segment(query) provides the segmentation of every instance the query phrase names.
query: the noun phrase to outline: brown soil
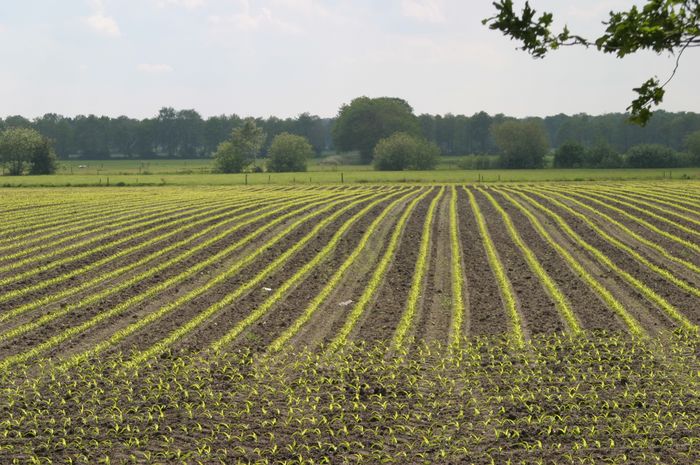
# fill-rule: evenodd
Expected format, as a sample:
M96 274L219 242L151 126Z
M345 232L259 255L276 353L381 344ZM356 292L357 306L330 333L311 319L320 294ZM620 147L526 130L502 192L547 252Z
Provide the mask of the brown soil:
M491 192L499 203L510 216L523 240L531 249L545 270L566 297L582 328L594 330L602 329L615 330L624 330L624 326L593 290L572 270L564 259L539 234L530 223L529 219L498 192Z
M511 327L466 194L460 187L458 191L458 224L465 278L464 296L466 305L462 334L469 337L507 333ZM430 194L420 202L409 218L384 280L349 338L354 340L376 342L391 339L404 311L415 268L425 215L439 188L432 186ZM260 352L299 316L344 260L354 250L367 227L394 197L388 198L350 228L333 253L235 341L234 346ZM480 192L473 190L487 222L487 226L517 296L517 304L528 336L564 331L566 327L552 300L510 237L500 215ZM420 302L409 334L420 344L425 340L447 342L452 316L448 191L438 206L432 228L432 238ZM315 347L331 339L343 324L353 305L341 306L337 303L358 299L371 277L406 202L391 212L370 239L366 250L304 328L289 342L292 347ZM584 329L623 331L625 326L529 223L528 219L493 189L489 190L511 217L519 233L566 296ZM28 349L67 328L78 325L202 261L265 224L275 215L247 226L164 271L85 308L76 309L37 330L0 344L0 359ZM120 343L112 352L147 348L249 280L318 224L331 210L301 226L237 274ZM257 307L270 295L263 287L276 289L326 245L341 223L362 208L362 204L343 214L265 281L177 344L178 351L203 349ZM88 348L181 295L200 287L300 217L296 216L262 234L254 242L228 256L219 263L55 348L48 355L69 355ZM596 259L577 245L544 214L514 195L580 263L604 284L649 333L676 327L675 323L627 283L598 263ZM673 304L694 323L700 323L700 298L687 294L598 236L587 224L537 194L527 194L556 212L585 240L606 254L613 262ZM227 226L219 226L205 236L130 272L0 324L0 333L79 301L86 296L105 290L216 235ZM137 260L172 243L190 238L189 230L150 246L134 251L92 272L1 304L0 313L54 294ZM652 261L697 286L700 278L680 265L674 264L652 249L630 238L615 226L594 218L596 224ZM291 199L334 190L340 195L407 192L405 186L371 188L366 186L334 187L311 186L300 194L297 186L275 189L276 195L288 191ZM178 217L186 221L204 204L212 204L212 212L229 212L238 206L227 197L224 201L198 197L189 209L172 202L158 224L164 224ZM603 209L607 214L644 237L661 245L673 254L698 264L700 259L685 248L654 233L615 212ZM114 247L3 288L11 291L79 268L117 251ZM637 211L631 213L696 243L696 239ZM173 228L169 226L158 232L129 242L120 247L136 246ZM261 202L237 214L277 203L261 194ZM228 216L196 226L200 228L226 221ZM122 232L100 242L105 244L126 236ZM573 194L574 198L596 207L594 203ZM359 197L344 199L337 208ZM572 203L575 211L586 211Z
M404 311L410 289L418 254L424 220L431 201L438 193L438 189L434 187L432 192L420 201L407 221L393 261L387 270L383 282L379 287L374 301L370 303L357 323L351 338L364 341L377 341L391 339Z
M388 217L369 239L364 254L348 270L345 277L307 324L289 341L289 346L297 348L313 348L323 344L328 344L343 326L352 308L353 303L358 301L369 281L377 264L386 251L389 239L405 205L409 203L411 198L400 204ZM415 195L420 195L417 191Z
M542 203L558 214L587 242L607 256L618 266L623 270L629 273L634 277L644 283L675 306L687 317L696 324L700 322L700 299L686 293L681 290L655 273L639 263L623 251L615 247L600 237L581 220L553 204L549 204L539 196L533 194L531 197ZM657 316L668 328L677 326L660 310L641 296L637 291L633 289L632 293L640 297L638 305L642 305Z
M98 247L107 246L102 251L92 253L78 260L72 260L60 267L44 271L8 286L9 289L31 285L45 280L57 275L66 273L79 268L86 263L90 263L109 256L119 251L136 245L145 239L141 237L116 246L111 243L125 237L120 228L138 226L128 231L129 236L162 225L166 230L173 225L181 226L183 221L197 213L190 210L179 210L159 217L157 213L141 218L136 218L120 226L114 233L96 241L85 244L75 249L63 251L64 246L59 246L60 252L54 256L36 261L4 273L0 273L0 279L27 271L36 269L50 264L58 260L69 258L81 253L90 251ZM80 242L87 241L94 235L90 235L79 239ZM149 225L140 225L144 220L148 221L157 220ZM93 236L105 234L108 231L101 231ZM36 252L39 256L45 253Z
M635 192L630 195L624 192L618 191L614 193L619 196L623 196L633 202L637 200L651 204L660 209L663 215L663 211L672 212L673 214L668 216L671 218L677 218L675 214L687 216L695 221L700 220L700 212L697 211L689 212L683 208L693 210L691 206L682 201L675 201L669 198L660 197L656 199L639 194ZM659 213L659 210L654 209L654 213ZM673 205L674 202L677 205Z
M464 263L465 278L467 282L468 305L464 320L464 327L462 334L469 336L489 335L509 332L509 319L502 304L499 288L489 264L488 260L469 201L466 193L459 187L458 192L458 222L461 245Z
M125 339L115 350L145 349L151 344L165 337L178 327L238 288L261 271L279 256L310 232L318 222L348 203L344 201L330 211L303 224L273 246L268 248L256 261L241 270L227 281L188 302L183 308L179 308L162 318L158 323L136 333ZM235 322L242 318L264 301L269 294L263 287L275 289L325 245L340 224L364 207L363 203L345 212L305 247L296 254L282 267L263 281L260 286L242 297L221 312L203 328L183 339L183 345L186 339L198 340L204 344L212 342L225 334ZM259 246L260 241L236 256L232 261L244 256ZM270 237L294 220L294 218L267 235ZM153 307L158 308L163 304L153 303ZM143 313L149 313L151 309L145 308ZM183 293L189 290L184 288Z
M57 331L89 319L101 311L111 308L128 299L169 278L178 274L202 260L220 251L259 228L261 224L255 223L236 232L227 238L188 258L177 267L172 267L137 284L117 296L111 296L86 308L78 309L34 332L26 334L15 342L30 346L52 334ZM86 344L80 341L87 338L88 343L98 337L92 334L102 331L110 334L120 326L125 325L138 318L140 314L145 314L161 306L175 295L180 295L208 280L209 276L215 275L217 269L225 269L226 265L233 262L258 245L254 243L230 256L224 261L211 268L204 270L199 274L191 277L180 283L163 295L158 296L154 299L129 310L100 328L95 328L87 334L79 336L71 341L69 347ZM259 239L264 242L265 237L274 236L274 231L269 231ZM300 231L309 231L314 225L304 224ZM4 353L7 348L2 347L0 353ZM292 217L287 223L294 221Z
M423 293L423 304L415 317L415 322L409 335L413 335L418 341L438 341L444 343L448 343L453 315L451 280L450 223L449 208L451 193L447 189L436 210L431 233L432 237L431 246L428 258L428 266Z
M665 249L674 256L681 258L694 264L700 267L700 256L689 248L685 247L680 244L650 230L615 211L602 206L585 198L579 196L575 193L573 193L574 198L579 201L594 208L599 210L625 226L640 236L657 244ZM562 201L581 213L587 214L586 210L557 196L556 198ZM609 226L605 221L601 220L595 223L602 227ZM596 220L596 215L588 215L591 219ZM660 225L654 224L658 227Z
M660 221L649 215L641 211L633 209L625 205L614 202L612 205L646 221L653 224L660 229L670 233L690 242L698 242L698 236L686 232L666 222ZM697 230L697 225L689 222L684 222L681 218L665 215L659 211L654 210L652 213L686 227L690 229ZM587 194L603 202L610 202L609 199L600 197L593 192L587 192ZM612 200L619 200L634 204L630 199L611 196ZM631 220L626 220L625 223L626 225Z
M145 247L140 247L142 243L150 240L154 237L166 234L170 230L164 229L150 234L119 248L121 250L134 247L133 252L115 259L100 267L100 273L105 274L122 267L138 261L152 253L167 247L172 244L186 239L194 234L192 230L185 230L167 238ZM95 261L110 255L109 251L99 254L99 258L91 256L76 261L69 266L60 266L45 273L41 280L35 276L21 283L17 283L7 286L7 290L22 289L29 286L28 282L34 284L42 282L46 279L50 279L91 264ZM63 289L67 285L64 281L37 291L28 293L20 297L0 303L0 311L13 308L35 300L44 295L50 295ZM148 269L175 256L223 231L219 228L216 228L205 236L192 241L185 246L162 256L147 265ZM250 207L215 220L211 220L197 226L200 229L224 222L233 217L254 211L263 207L259 205ZM82 297L110 285L109 281L66 299L60 303L65 304L79 301ZM74 287L95 278L94 272L87 274L81 274L70 279L69 284ZM121 281L145 270L142 266L138 268L115 278ZM116 235L110 240L119 240L126 236ZM182 223L173 226L179 227L187 225Z
M334 252L296 286L264 316L250 327L230 345L234 348L250 347L254 352L263 351L302 314L308 304L323 288L334 273L357 246L363 234L375 218L395 198L390 198L376 206L354 224L340 240ZM265 292L253 292L235 304L236 313L228 312L231 316L223 314L183 342L183 346L188 349L206 346L225 334L230 328L263 302L269 293ZM311 260L330 239L337 229L350 215L345 215L341 222L337 222L335 226L329 228L328 240L320 240L299 252L299 267ZM267 282L269 287L273 289L282 284L296 272L298 266L289 266L282 276L272 276Z
M510 237L500 214L483 194L479 192L474 192L487 224L490 235L497 247L497 251L516 295L518 308L524 327L524 332L534 335L541 333L560 332L565 331L565 325L556 308L555 304L525 260L522 253Z

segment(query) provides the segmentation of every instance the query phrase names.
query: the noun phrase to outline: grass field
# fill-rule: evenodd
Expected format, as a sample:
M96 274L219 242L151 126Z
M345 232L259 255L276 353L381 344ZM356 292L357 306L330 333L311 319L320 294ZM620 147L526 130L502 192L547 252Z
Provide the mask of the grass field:
M457 463L500 464L696 463L700 462L700 181L638 181L575 183L285 185L4 189L0 218L0 463Z
M125 160L90 161L62 161L57 175L43 176L0 177L0 186L8 187L29 186L104 186L125 185L129 186L158 185L184 186L209 185L308 184L373 183L449 183L504 182L649 180L678 179L700 179L700 168L654 169L549 169L527 170L461 170L455 164L456 157L443 157L435 171L377 172L368 165L327 166L312 162L307 173L294 173L211 174L212 164L210 160L159 160L147 161Z

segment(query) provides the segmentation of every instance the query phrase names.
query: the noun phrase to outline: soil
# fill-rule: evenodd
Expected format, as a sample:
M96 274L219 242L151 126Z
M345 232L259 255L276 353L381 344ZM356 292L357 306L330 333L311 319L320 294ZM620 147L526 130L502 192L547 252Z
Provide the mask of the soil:
M466 194L460 187L457 191L458 232L462 250L465 310L461 334L470 337L508 333L511 327ZM439 188L433 186L430 194L420 202L407 221L396 252L381 285L349 338L370 343L390 340L403 314L415 268L425 215ZM375 217L393 198L388 197L347 231L332 254L277 302L265 316L245 330L231 346L261 352L297 318L354 248ZM499 213L478 190L473 190L517 298L517 305L527 337L562 332L567 328L550 295L537 279L507 231ZM436 210L425 278L417 311L408 335L421 345L425 341L447 342L452 318L452 297L450 269L449 206L451 192L447 191ZM489 189L511 218L520 235L567 298L583 329L625 331L623 323L531 226L529 220L494 189ZM291 347L316 347L330 340L343 324L351 307L337 304L358 298L366 286L405 205L407 200L390 213L370 239L365 251L310 320L290 342ZM202 261L264 225L281 213L254 222L173 266L85 308L77 308L38 329L0 344L0 358L26 350L66 329L86 321ZM266 249L257 260L218 285L150 325L124 339L111 352L145 349L250 279L310 231L324 217L351 200L347 199L330 211L296 229L277 244ZM363 207L363 203L344 213L256 288L177 343L177 351L202 350L262 303L270 293L262 288L278 288L325 245L343 222ZM69 355L81 351L187 292L199 287L252 251L296 219L296 215L205 270L56 347L48 355ZM553 237L610 290L650 334L677 327L675 322L570 239L543 213L523 201L523 205L539 219ZM562 216L581 237L608 256L616 264L670 302L694 323L700 323L700 300L667 281L597 235L584 222L536 194L528 194ZM224 230L222 225L177 251L163 255L151 263L63 299L59 299L0 324L0 332L34 320L44 314L64 308L176 256ZM67 286L76 286L192 235L189 230L115 260L97 270L0 304L0 313L56 294ZM683 266L669 261L652 249L633 240L616 227L594 219L599 226L657 264L697 286L700 278ZM333 191L338 194L407 193L406 186L378 187L357 186L308 188L301 193L293 186L277 189L277 198L284 192L307 198L315 193ZM688 253L688 249L655 234L618 213L605 209L608 215L677 256L698 263L700 258ZM116 250L110 248L3 288L10 291L86 266ZM227 198L224 202L208 199L196 205L211 204L213 213L231 211L238 207ZM193 210L173 207L159 224L174 218L190 218ZM241 214L276 203L261 194L261 202L234 214ZM122 247L136 246L165 230L125 243ZM196 226L202 228L225 221L235 213ZM103 243L128 237L118 232ZM574 194L573 198L597 207L594 203ZM665 223L645 218L663 228ZM570 203L579 212L581 207Z
M328 298L326 303L322 304L308 323L289 341L289 346L299 349L304 348L316 348L320 345L328 344L343 326L352 308L352 304L358 301L370 280L376 266L388 247L389 239L404 208L419 192L417 191L414 195L397 206L370 238L361 259L357 260L347 271L345 276Z
M615 247L596 234L585 222L553 204L547 204L546 200L533 193L531 197L544 204L559 215L569 224L571 228L587 242L607 256L618 266L649 287L667 300L694 323L700 323L700 299L683 291L651 270L642 265L623 251ZM663 326L670 327L675 327L676 323L670 320L667 315L644 298L640 293L624 282L625 286L629 287L633 294L638 297L638 302L635 307L641 306L651 313L655 314L657 319L661 321ZM659 325L654 323L655 329Z
M499 193L491 192L498 202L510 216L523 240L531 249L549 276L555 283L565 296L577 319L582 329L599 330L623 330L624 326L600 298L577 274L548 242L539 235L526 216Z
M340 240L331 256L325 260L292 289L282 301L277 304L264 316L245 331L231 344L232 348L250 347L257 352L266 350L269 345L302 314L308 304L323 288L335 272L358 245L360 239L375 218L395 198L390 198L376 206L354 224ZM227 312L230 316L223 314L183 343L186 348L204 347L225 334L229 329L265 300L267 292L250 293L236 304L235 313ZM311 245L299 252L299 267L311 260L330 239L340 225L348 219L350 215L344 215L342 221L329 228L333 233ZM299 268L293 265L284 269L283 275L265 281L273 289L285 282Z
M464 264L464 271L467 284L468 305L465 312L463 335L468 336L475 336L501 334L509 331L509 319L502 304L498 285L488 262L487 256L478 229L477 223L470 206L468 195L460 188L458 192L458 225Z
M319 222L348 203L344 201L337 206L297 228L276 244L270 247L254 262L240 270L226 281L218 285L162 318L154 328L150 327L136 333L125 339L115 350L142 350L171 333L171 332L233 291L255 276L279 256L310 232ZM325 229L312 241L293 256L286 264L266 278L260 285L223 310L199 330L183 339L180 344L203 348L223 335L240 319L246 316L270 295L264 288L275 289L294 273L328 242L339 225L364 207L363 203L345 212ZM259 246L260 240L239 253L231 262L247 255ZM292 218L266 236L270 238L298 218ZM151 310L146 307L145 314Z
M475 192L477 201L486 221L492 239L497 246L497 251L516 295L516 303L524 328L524 332L534 335L540 333L561 332L565 330L565 325L557 310L553 299L547 293L545 289L538 281L537 277L527 263L522 253L510 237L500 214L482 193Z
M431 201L438 193L438 189L434 188L432 192L420 201L407 221L393 261L387 270L383 282L379 287L374 301L369 303L362 316L357 323L351 338L370 342L391 339L404 312L410 289L417 259L424 221Z
M444 343L449 342L451 323L453 316L451 273L450 214L449 208L451 195L450 191L446 190L435 213L431 235L432 239L428 259L428 267L424 287L422 305L416 315L415 322L410 333L417 341L438 341Z
M43 339L55 331L59 331L67 326L88 320L100 312L117 305L161 282L180 273L184 270L213 255L258 229L263 224L256 222L246 227L242 228L207 248L189 257L175 267L171 267L132 286L118 295L112 295L86 308L81 308L71 312L36 331L24 335L15 342L30 346ZM156 297L150 301L133 308L111 321L103 328L95 328L89 333L98 333L101 329L111 333L120 326L139 318L139 316L159 307L175 295L179 296L207 280L209 276L216 274L216 269L225 269L226 265L238 259L257 246L255 243L235 252L222 262L210 267L178 284L164 295ZM78 343L83 339L94 340L94 336L82 335L70 341L68 349L78 346L84 346L85 342ZM274 235L276 231L269 231L259 239L264 241L266 237ZM295 221L295 217L291 217L285 224ZM310 230L314 225L303 225ZM3 344L0 353L6 349ZM284 224L278 228L285 228ZM17 323L13 321L12 326Z
M625 226L640 236L657 244L665 249L674 256L681 258L694 264L700 267L700 256L693 250L663 236L653 231L626 217L622 214L599 204L579 195L576 192L566 193L579 201L594 208L599 210ZM555 197L576 210L586 214L586 210L576 205L561 198ZM595 221L601 227L609 226L605 221ZM597 219L595 215L588 216L593 220ZM628 212L634 215L634 211ZM657 228L660 225L656 224Z

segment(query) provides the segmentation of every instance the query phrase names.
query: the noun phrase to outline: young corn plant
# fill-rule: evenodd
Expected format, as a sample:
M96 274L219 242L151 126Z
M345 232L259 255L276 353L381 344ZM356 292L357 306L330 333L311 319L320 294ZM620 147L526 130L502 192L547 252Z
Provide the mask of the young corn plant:
M432 200L429 206L423 225L419 250L408 298L404 311L393 336L392 345L395 350L399 349L403 346L404 340L412 324L416 312L424 282L424 278L427 268L427 263L429 250L432 238L431 235L436 208L444 193L444 185Z
M353 225L359 220L366 215L381 202L385 201L384 196L370 203L340 226L331 239L310 261L306 263L290 278L277 288L273 294L269 297L257 308L245 318L239 322L226 334L211 344L211 348L215 351L219 351L224 347L229 344L248 327L260 318L291 289L302 280L315 268L333 252L342 238ZM249 288L257 284L258 280L254 280L251 284L247 286ZM266 272L261 279L268 274Z
M511 332L516 345L520 347L524 346L525 340L522 328L521 318L517 309L515 295L512 286L506 274L502 263L499 257L483 216L473 193L470 189L463 187L468 196L472 211L477 223L483 246L486 251L488 262L499 286L502 300L511 322Z
M503 208L494 198L491 194L482 189L478 189L489 201L499 213L512 240L520 250L533 273L537 276L540 282L545 288L554 301L557 309L566 323L569 332L576 335L581 333L582 329L568 301L560 289L546 271L535 255L533 251L529 248L520 235L507 212Z
M302 315L276 339L269 345L268 352L272 353L280 351L285 344L309 321L319 308L326 300L341 281L346 274L348 270L358 259L362 254L367 246L370 239L387 216L400 204L406 201L408 197L416 195L415 191L409 191L408 193L395 200L385 209L381 212L365 232L358 245L347 259L343 263L334 274L324 288L316 296L306 308Z
M612 271L619 276L647 299L658 307L683 328L693 331L697 331L698 327L690 321L674 306L643 283L629 273L625 271L615 264L610 258L581 238L560 216L530 197L523 193L519 193L526 201L552 218L569 237L580 246L592 255L604 266Z
M462 248L459 239L459 220L457 210L457 202L458 198L456 186L451 186L450 191L450 202L449 206L450 222L450 261L452 300L452 317L450 333L450 344L455 347L458 346L462 337L462 331L465 309L463 292L464 280L464 265L462 259Z
M136 366L148 359L160 354L177 341L194 330L261 282L273 272L280 268L289 258L317 236L320 231L331 224L345 212L369 199L361 198L351 202L318 223L311 232L298 241L253 278L209 307L187 322L183 324L165 338L138 354L129 362L128 367ZM381 194L374 194L369 197L370 201ZM212 348L217 349L216 345Z
M327 349L331 352L338 350L344 344L366 308L381 285L384 276L390 264L399 243L402 233L407 222L416 205L429 194L430 190L426 190L419 196L415 198L408 204L396 225L384 254L380 260L371 277L364 291L350 312L344 324L332 340Z

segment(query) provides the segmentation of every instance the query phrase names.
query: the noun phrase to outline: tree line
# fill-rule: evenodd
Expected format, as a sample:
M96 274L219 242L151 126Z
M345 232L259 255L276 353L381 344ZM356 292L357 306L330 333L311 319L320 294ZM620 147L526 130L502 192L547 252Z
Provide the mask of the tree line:
M235 114L215 116L204 118L196 111L191 109L179 110L165 106L154 118L136 119L123 116L115 118L95 115L68 117L52 113L30 120L22 116L11 116L0 120L0 130L13 127L32 128L53 141L55 151L59 158L105 159L115 157L147 159L152 158L208 158L215 152L219 144L228 139L234 129L243 125L246 119ZM266 132L267 138L263 145L265 154L275 135L287 132L305 137L319 154L331 144L329 140L331 120L304 113L297 117L284 119L274 117L253 119Z
M178 110L163 107L155 118L137 119L122 116L115 118L94 115L70 117L49 114L30 120L21 116L11 116L0 120L0 130L13 127L33 128L53 141L55 150L59 158L105 159L114 156L133 158L208 158L215 152L219 144L228 139L233 129L242 126L246 119L235 114L204 118L194 110ZM527 118L542 124L551 148L556 149L568 142L577 142L586 147L592 147L604 143L619 153L625 153L633 146L641 144L660 144L677 151L685 150L684 140L690 134L700 129L700 113L675 113L658 111L645 127L630 124L627 115L621 113L592 116L586 114L549 116L544 118ZM436 144L443 155L495 155L501 153L492 133L492 128L512 118L502 114L490 115L483 111L470 116L449 114L443 115L422 114L417 117L418 129L424 138ZM256 125L264 130L266 136L261 153L266 154L274 137L285 132L305 137L317 154L337 149L333 136L333 128L337 118L324 118L304 113L295 118L255 118Z

